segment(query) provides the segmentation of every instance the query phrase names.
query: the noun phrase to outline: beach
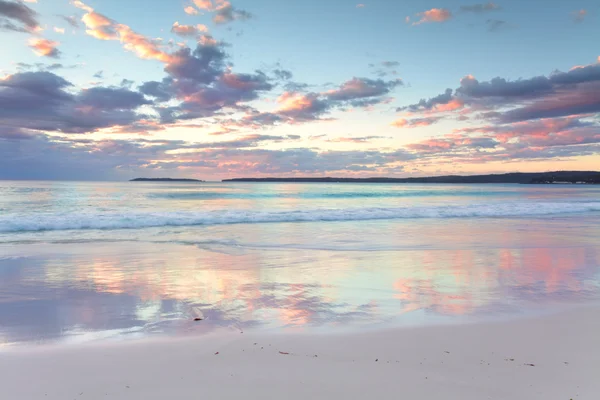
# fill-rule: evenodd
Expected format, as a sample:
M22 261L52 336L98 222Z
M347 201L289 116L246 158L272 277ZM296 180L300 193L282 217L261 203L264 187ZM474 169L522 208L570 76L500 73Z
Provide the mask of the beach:
M538 399L542 400L596 399L600 389L597 373L600 360L597 338L600 331L600 309L592 306L548 316L501 322L463 325L419 327L340 335L334 334L259 334L235 332L184 339L153 339L124 343L83 344L66 347L56 346L9 350L0 357L1 382L3 399L121 399L125 400L218 398L223 399L331 399L396 398L478 400L485 399Z
M596 339L600 330L600 205L598 188L581 185L442 185L186 183L0 182L0 384L3 399L73 399L318 398L513 399L595 399L600 389L596 378L600 357Z

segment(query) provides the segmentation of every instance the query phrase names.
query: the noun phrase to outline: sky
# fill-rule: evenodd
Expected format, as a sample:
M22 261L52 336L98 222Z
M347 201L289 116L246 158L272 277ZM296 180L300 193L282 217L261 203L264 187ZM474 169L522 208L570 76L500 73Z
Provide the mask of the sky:
M594 0L502 0L478 3L470 0L366 0L362 2L341 0L0 0L0 179L89 180L122 180L137 177L181 177L215 180L238 177L296 176L391 177L566 170L600 170L600 1Z

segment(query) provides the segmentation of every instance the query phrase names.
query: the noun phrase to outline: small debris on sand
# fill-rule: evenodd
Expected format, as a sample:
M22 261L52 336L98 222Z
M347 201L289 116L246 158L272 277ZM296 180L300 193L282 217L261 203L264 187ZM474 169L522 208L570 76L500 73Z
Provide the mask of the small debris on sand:
M290 353L289 352L285 352L279 351L279 354L285 355L289 355Z

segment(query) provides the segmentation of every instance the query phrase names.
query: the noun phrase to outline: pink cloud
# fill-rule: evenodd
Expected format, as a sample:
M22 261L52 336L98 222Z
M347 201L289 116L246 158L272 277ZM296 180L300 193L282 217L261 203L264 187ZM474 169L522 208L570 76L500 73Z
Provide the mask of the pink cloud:
M455 98L449 102L445 104L438 104L434 106L430 112L446 112L458 110L464 106L464 102L459 99Z
M47 57L58 58L60 53L57 47L59 43L57 42L42 38L32 38L29 42L29 47L31 47L38 56L43 56Z
M413 23L413 25L418 25L423 23L438 22L444 22L452 18L452 14L449 10L441 8L432 8L432 9L416 14L421 19Z
M439 121L442 117L428 117L426 118L417 118L410 120L403 118L394 121L391 125L395 127L402 128L409 128L424 127L432 125Z
M193 0L193 2L196 6L197 7L202 10L213 11L215 8L212 1L210 0Z
M88 12L81 18L86 27L86 33L91 36L101 40L116 40L120 41L125 49L134 53L139 57L145 59L152 59L167 63L173 61L173 57L161 49L157 41L148 38L134 31L128 26L117 22L97 12L79 0L75 0L72 4Z
M204 25L200 24L194 25L182 25L178 23L180 22L175 22L170 31L181 36L187 37L191 37L198 36L204 33L208 32L208 27Z
M197 15L199 13L197 9L196 9L192 6L188 6L184 8L184 12L189 15Z

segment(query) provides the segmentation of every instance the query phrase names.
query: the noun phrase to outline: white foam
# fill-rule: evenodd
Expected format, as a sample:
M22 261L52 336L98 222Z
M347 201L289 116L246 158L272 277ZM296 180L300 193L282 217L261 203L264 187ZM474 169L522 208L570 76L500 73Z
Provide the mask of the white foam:
M35 231L109 229L132 229L167 226L180 226L290 222L383 220L392 219L508 217L555 215L592 212L600 212L600 202L548 203L506 203L499 203L452 206L436 206L393 208L361 208L278 211L258 211L240 210L199 212L176 212L120 213L45 213L12 215L8 214L0 215L0 232L30 232Z

